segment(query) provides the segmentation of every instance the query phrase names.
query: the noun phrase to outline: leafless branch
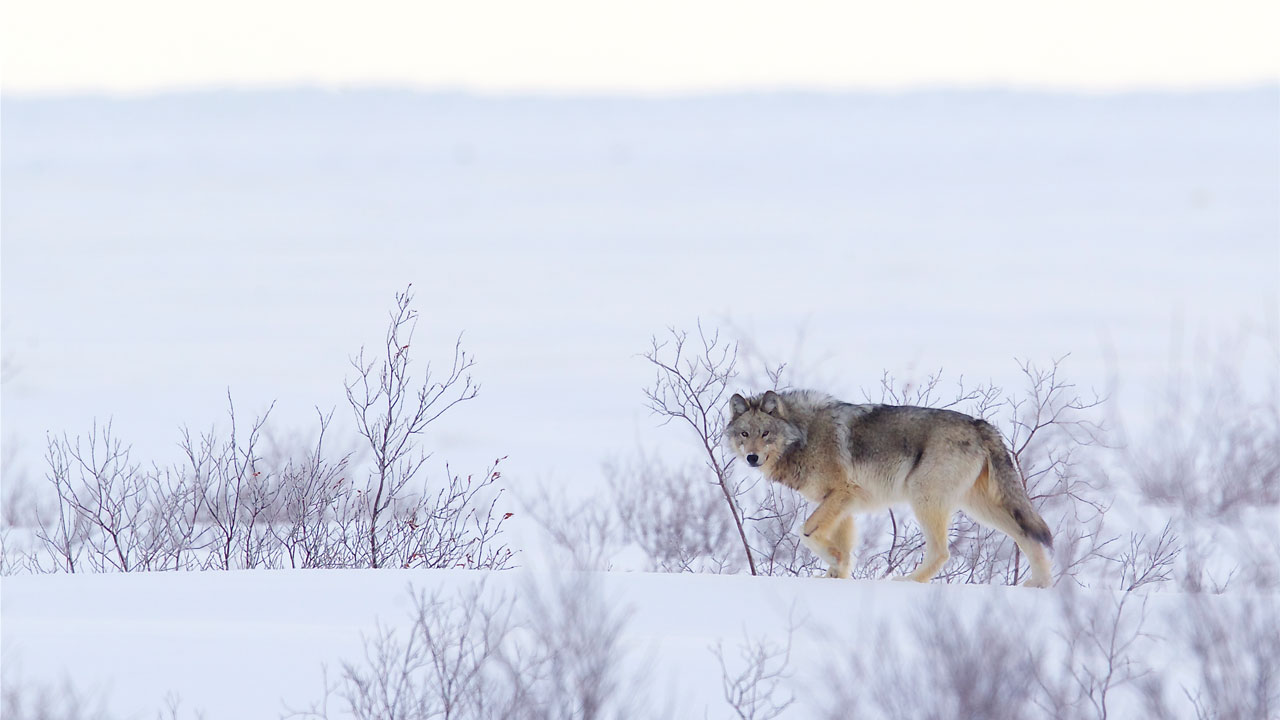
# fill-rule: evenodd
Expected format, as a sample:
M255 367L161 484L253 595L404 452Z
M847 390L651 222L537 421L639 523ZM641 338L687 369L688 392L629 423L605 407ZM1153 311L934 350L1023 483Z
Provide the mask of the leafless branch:
M457 404L475 398L479 389L469 373L475 362L461 347L461 335L455 343L452 364L442 379L432 375L430 363L424 370L422 384L415 389L410 372L410 349L419 314L412 307L412 286L396 296L396 307L391 313L380 360L367 358L364 348L350 360L357 377L346 384L346 396L354 415L357 431L366 442L372 454L372 465L367 491L362 493L368 517L366 532L370 567L381 567L387 560L378 540L385 534L386 514L400 499L400 493L416 475L428 457L418 449L417 442L428 426Z
M669 338L663 341L652 338L650 350L643 356L657 369L654 383L644 390L649 409L667 422L677 420L691 429L701 447L703 458L721 492L735 527L751 575L757 574L756 562L748 539L740 503L743 488L735 482L731 469L733 460L723 445L724 418L721 413L730 393L729 384L736 375L737 345L722 339L718 330L708 333L699 322L697 339L692 343L688 332L669 329Z
M711 649L716 657L721 671L721 681L725 701L741 720L772 720L783 715L795 700L794 694L782 688L792 677L790 662L795 626L793 617L789 624L785 643L777 643L766 638L745 636L738 646L737 663L727 661L723 643L717 642ZM730 664L737 664L738 670L730 670Z

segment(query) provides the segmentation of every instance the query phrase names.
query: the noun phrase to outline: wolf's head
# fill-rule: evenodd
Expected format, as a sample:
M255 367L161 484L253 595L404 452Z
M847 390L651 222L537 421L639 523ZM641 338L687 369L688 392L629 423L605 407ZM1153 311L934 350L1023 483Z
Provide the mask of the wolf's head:
M726 429L725 440L737 455L753 467L765 467L789 446L803 439L803 432L791 422L787 406L782 396L771 390L748 399L738 394L733 395L730 402L731 419Z

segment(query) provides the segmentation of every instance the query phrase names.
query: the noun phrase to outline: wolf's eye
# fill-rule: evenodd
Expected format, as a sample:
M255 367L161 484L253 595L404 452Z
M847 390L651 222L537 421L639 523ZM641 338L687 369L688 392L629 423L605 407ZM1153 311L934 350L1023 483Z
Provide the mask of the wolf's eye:
M749 433L745 431L743 431L742 433L741 431L741 436L745 438L749 436Z
M765 437L766 437L769 435L769 431L763 431L762 434L762 438Z

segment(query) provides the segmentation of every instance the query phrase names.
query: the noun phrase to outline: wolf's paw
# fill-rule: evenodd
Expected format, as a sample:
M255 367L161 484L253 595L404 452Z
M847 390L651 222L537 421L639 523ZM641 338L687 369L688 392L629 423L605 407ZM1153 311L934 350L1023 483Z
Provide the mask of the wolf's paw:
M927 583L932 579L920 577L913 573L914 574L900 575L892 576L891 580L895 581L910 582Z
M850 570L835 567L831 567L827 571L825 575L826 578L849 578L851 574Z

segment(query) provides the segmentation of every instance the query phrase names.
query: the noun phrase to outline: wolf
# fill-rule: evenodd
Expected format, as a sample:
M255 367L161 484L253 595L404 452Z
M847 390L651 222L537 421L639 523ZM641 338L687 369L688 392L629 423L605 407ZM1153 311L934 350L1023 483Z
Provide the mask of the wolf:
M1026 586L1045 588L1052 583L1051 531L1030 501L999 432L989 422L950 410L912 406L847 403L813 390L770 391L751 397L733 394L724 438L737 456L775 482L794 489L817 506L802 527L802 542L829 566L827 577L849 577L855 534L853 515L905 501L912 507L925 539L924 561L910 574L896 579L929 582L949 559L948 530L957 507L982 524L1009 534L1029 560L1031 573Z

